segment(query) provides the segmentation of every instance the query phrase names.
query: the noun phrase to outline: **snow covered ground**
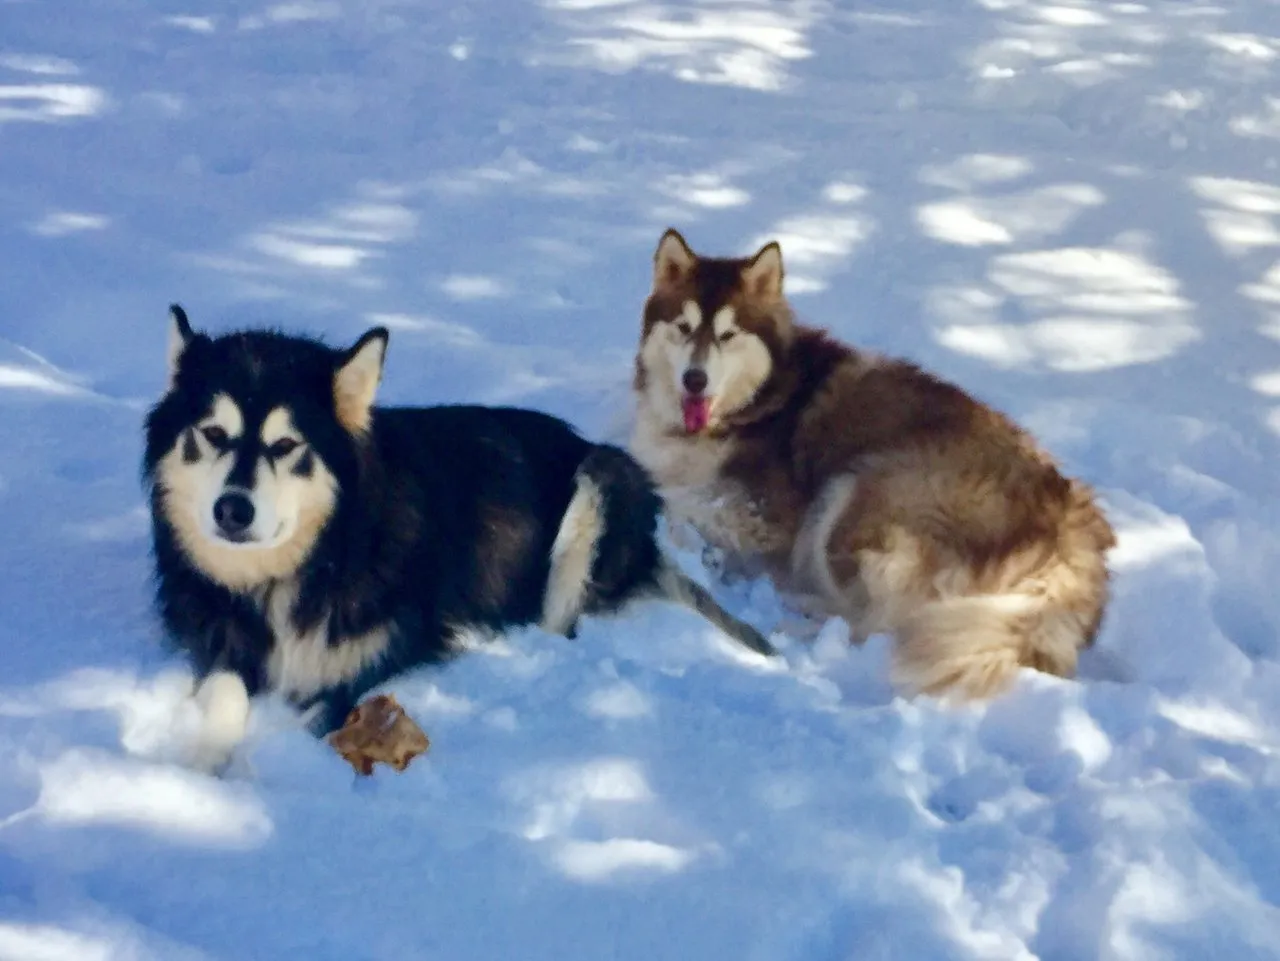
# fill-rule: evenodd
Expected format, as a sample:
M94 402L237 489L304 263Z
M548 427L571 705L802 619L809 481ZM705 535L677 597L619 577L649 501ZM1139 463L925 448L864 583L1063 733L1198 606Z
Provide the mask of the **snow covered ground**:
M105 1L76 6L0 1L0 894L0 960L639 959L1169 959L1280 958L1280 175L1280 5L1262 0L880 0L542 0ZM269 705L257 715L250 770L214 781L169 762L183 718L183 666L160 652L148 607L146 522L137 478L142 410L162 387L166 304L177 298L208 327L270 322L350 340L373 322L394 329L383 399L513 401L555 411L596 435L618 427L653 245L670 223L706 252L746 252L770 236L782 239L795 303L806 317L868 347L910 354L1029 423L1072 470L1097 484L1120 531L1115 605L1080 682L1027 676L1013 694L985 708L953 710L895 699L885 684L886 644L847 650L839 621L776 667L737 653L688 615L656 607L585 628L576 643L531 632L393 687L435 743L406 773L357 784L342 762ZM778 614L770 589L721 595L758 624Z

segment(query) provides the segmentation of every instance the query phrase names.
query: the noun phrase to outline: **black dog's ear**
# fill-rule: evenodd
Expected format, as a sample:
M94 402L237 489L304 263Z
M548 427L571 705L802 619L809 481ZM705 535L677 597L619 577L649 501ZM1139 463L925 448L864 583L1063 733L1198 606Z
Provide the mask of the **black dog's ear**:
M375 327L366 332L344 355L334 374L333 387L335 410L339 421L351 434L359 434L367 430L372 417L372 407L381 376L385 354L389 339L389 331L384 327Z
M175 303L170 305L169 312L170 321L168 347L168 371L169 387L173 385L181 357L191 339L195 336L185 311L180 305Z

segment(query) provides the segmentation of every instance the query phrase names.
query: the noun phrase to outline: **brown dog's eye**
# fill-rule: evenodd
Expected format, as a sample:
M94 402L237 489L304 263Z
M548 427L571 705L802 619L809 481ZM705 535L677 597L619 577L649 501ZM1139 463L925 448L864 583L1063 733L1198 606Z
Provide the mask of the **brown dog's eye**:
M676 324L677 329L681 335L688 337L692 332L692 328L688 323L681 321Z
M300 445L297 441L291 438L286 437L279 440L270 445L267 450L268 455L273 459L279 459L285 457L296 449Z
M222 451L227 449L230 445L230 440L226 431L222 428L215 425L211 425L201 429L202 434L209 444L217 450Z
M729 330L722 333L719 337L719 342L724 343L730 341L735 335L735 331Z

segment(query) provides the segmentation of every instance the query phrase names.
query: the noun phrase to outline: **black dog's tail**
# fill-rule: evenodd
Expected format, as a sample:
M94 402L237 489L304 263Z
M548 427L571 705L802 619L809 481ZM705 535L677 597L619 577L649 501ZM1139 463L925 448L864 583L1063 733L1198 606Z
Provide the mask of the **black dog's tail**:
M709 592L678 569L674 563L664 559L664 566L658 571L659 588L665 598L692 609L742 645L765 656L775 656L777 651L761 632L729 613L713 598Z
M544 604L544 628L573 637L580 614L615 613L631 601L643 597L660 597L693 609L742 645L768 656L777 653L761 633L725 611L707 591L684 575L657 545L657 527L663 504L649 475L637 461L618 447L600 443L584 458L575 476L576 490L566 510L552 550L551 569Z

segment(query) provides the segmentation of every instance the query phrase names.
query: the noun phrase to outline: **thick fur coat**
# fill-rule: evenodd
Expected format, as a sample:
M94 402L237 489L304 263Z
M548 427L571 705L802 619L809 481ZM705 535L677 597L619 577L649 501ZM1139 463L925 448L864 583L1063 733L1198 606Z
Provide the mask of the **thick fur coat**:
M587 441L557 418L531 410L469 406L386 408L373 406L389 335L376 327L347 351L265 330L210 337L192 330L181 308L173 308L169 387L147 417L144 474L150 490L157 607L168 636L193 661L207 708L228 725L209 752L216 756L241 735L249 697L277 691L303 709L314 708L316 733L331 731L365 692L408 669L451 657L459 634L536 624L571 637L581 615L614 613L636 598L662 597L692 606L745 644L767 653L772 649L759 633L729 615L663 557L655 540L660 501L646 472L624 450Z
M987 697L1006 688L1023 665L1065 677L1074 675L1079 651L1095 640L1110 591L1106 555L1116 539L1088 484L1067 477L1020 426L959 388L901 360L879 357L840 343L825 332L797 323L784 293L782 251L775 242L749 258L699 257L675 230L665 233L656 252L653 287L645 303L634 382L636 417L631 450L657 480L673 520L690 523L739 570L766 572L807 607L847 618L856 641L882 631L895 636L894 677L908 691Z

